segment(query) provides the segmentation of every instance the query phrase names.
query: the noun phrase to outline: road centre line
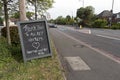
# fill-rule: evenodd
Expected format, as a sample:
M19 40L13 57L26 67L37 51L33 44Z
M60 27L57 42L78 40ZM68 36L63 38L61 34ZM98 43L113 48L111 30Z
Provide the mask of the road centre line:
M87 44L82 41L75 38L61 31L57 30L58 32L71 39L83 45L84 45L89 48L103 55L104 56L105 56L110 59L113 60L113 61L118 63L119 64L120 64L120 60L116 60L113 55L112 57L111 55L106 53L107 52L102 51L98 50L100 49L94 48L91 46Z
M119 38L112 37L108 36L100 35L95 35L97 36L107 38L116 40L120 40Z

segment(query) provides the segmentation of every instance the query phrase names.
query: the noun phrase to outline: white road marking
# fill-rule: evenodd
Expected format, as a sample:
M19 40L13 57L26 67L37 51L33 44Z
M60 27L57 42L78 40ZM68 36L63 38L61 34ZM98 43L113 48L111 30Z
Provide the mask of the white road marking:
M79 57L78 56L76 57L65 57L68 62L72 68L72 69L76 71L81 70L79 71L87 70L91 70L89 66Z
M57 30L58 32L71 39L74 40L79 43L86 46L87 47L101 54L114 61L120 64L120 60L115 59L114 57L109 54L107 54L107 53L96 48L94 48L91 46L87 44L82 41L75 38L71 36L66 34L67 33L60 32L62 31Z
M89 30L89 34L91 34L91 30Z
M98 36L111 39L118 40L120 40L119 38L112 37L108 36L100 35L95 35Z
M75 31L75 30L80 32L83 33L87 34L91 34L91 30L89 29L74 29L69 27L65 27L71 30Z
M82 33L89 34L91 34L91 30L84 29L78 30L76 30Z

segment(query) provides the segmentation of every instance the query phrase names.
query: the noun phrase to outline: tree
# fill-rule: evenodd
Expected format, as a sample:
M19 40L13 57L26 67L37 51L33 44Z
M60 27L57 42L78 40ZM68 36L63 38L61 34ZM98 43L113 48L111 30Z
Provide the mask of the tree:
M74 18L71 18L71 20L69 22L70 25L73 25L75 22Z
M35 14L32 12L28 11L27 13L26 11L26 16L29 20L33 19L31 17ZM12 14L11 18L19 19L20 18L20 14L21 13L17 12L13 14Z
M2 14L2 9L3 3L4 2L0 1L0 17Z
M8 10L8 6L7 6L9 1L10 1L12 0L7 1L9 0L1 0L3 1L4 9L5 21L5 22L7 29L7 34L6 32L7 36L7 40L9 45L11 45L10 30L9 29L9 23L8 19L9 21Z
M8 4L9 12L9 16L10 16L15 13L19 11L19 4L18 0L14 0Z
M60 16L59 15L55 21L58 25L59 24L65 25L66 23L66 19L64 17Z
M67 15L66 18L66 24L71 25L75 24L74 23L74 18L72 16L72 19L70 15Z
M20 14L21 13L17 12L13 14L12 14L11 18L19 19L20 18Z
M6 36L7 34L7 41L10 46L11 44L11 40L9 26L9 17L8 13L11 7L10 8L11 3L12 3L16 0L12 1L14 0L1 0L0 3L0 10L1 12L3 7L4 9L4 13L5 23L6 28L7 26L6 30L7 28L6 32L7 30ZM0 11L1 15L3 14L1 13Z
M77 10L77 17L81 19L81 20L80 24L84 26L89 26L91 20L94 15L94 8L92 6L88 6L84 8L82 7Z
M7 7L9 15L9 16L19 11L18 9L20 8L18 8L19 4L18 6L18 0L7 0ZM4 11L3 8L4 10L3 1L5 0L0 0L0 15L3 16L4 15Z
M67 15L66 18L66 24L70 24L71 17L69 16L71 15Z
M30 21L31 19L31 17L35 14L32 12L28 11L26 14L27 17Z
M11 10L10 7L14 1L16 1L16 0L13 1L13 0L2 0L0 1L0 9L2 9L2 6L4 8L4 18L5 18L5 23L6 25L5 25L7 28L6 28L7 30L6 31L8 32L6 34L7 34L7 40L9 45L11 45L11 37L10 37L10 30L9 30L9 14L8 13L9 10ZM21 8L22 11L25 9ZM20 1L24 1L24 0L20 0ZM22 14L22 16L25 16ZM24 6L24 5L21 5ZM25 14L27 14L25 13ZM23 4L23 3L22 3ZM23 10L22 9L23 9Z
M71 20L71 16L69 15L67 15L66 18L69 22Z
M26 20L26 12L25 1L27 0L19 0L19 5L20 17L21 22L22 21Z
M3 20L0 16L0 26L3 25Z
M51 5L55 2L52 0L27 0L29 4L30 5L34 6L35 10L35 17L37 20L37 13L39 13L39 15L43 15L44 12L47 12L45 11L53 6Z
M0 1L0 8L1 10L3 3L2 5L2 1Z

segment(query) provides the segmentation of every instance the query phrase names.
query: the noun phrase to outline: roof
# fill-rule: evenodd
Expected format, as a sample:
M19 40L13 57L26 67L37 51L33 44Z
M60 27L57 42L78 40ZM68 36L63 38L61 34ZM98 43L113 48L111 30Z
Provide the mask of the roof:
M112 12L108 10L105 10L99 14L98 17L108 17L112 16Z
M120 15L120 12L116 13Z

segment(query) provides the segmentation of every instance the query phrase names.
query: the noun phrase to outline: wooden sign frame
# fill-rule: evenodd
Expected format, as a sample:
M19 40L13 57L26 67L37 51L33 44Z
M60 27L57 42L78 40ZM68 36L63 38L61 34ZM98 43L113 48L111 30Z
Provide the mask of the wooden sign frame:
M28 21L20 22L18 23L18 27L20 38L21 45L22 49L22 51L24 62L26 62L28 60L39 58L47 57L48 56L52 56L52 53L50 43L48 29L47 21L45 20L40 20L38 21Z

